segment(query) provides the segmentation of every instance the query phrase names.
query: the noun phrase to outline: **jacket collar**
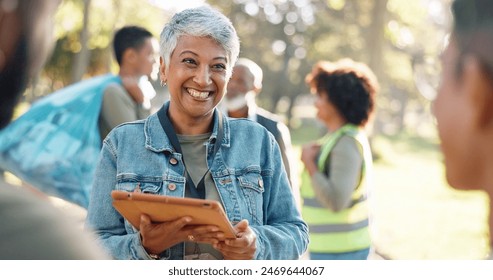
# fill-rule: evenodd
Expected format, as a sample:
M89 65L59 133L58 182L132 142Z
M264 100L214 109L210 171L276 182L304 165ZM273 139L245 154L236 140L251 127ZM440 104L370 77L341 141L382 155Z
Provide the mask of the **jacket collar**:
M156 112L148 117L145 121L144 125L145 143L145 148L157 153L166 151L170 153L174 151L173 147L166 134L161 126L159 119ZM223 129L224 135L222 141L222 147L230 147L230 134L229 121L225 114L219 110L215 109L216 113L222 114L223 125ZM217 139L218 127L219 119L217 114L214 114L214 124L212 133L209 139L209 142L212 143ZM168 100L163 106L169 106L169 101Z

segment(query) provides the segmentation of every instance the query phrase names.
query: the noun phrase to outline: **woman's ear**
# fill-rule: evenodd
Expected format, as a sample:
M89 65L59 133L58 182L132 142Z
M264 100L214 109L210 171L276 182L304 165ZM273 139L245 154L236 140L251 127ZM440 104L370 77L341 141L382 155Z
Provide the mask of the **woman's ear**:
M493 80L488 73L487 73L477 57L471 56L466 56L464 59L464 70L463 74L464 90L468 96L473 113L472 117L473 125L477 128L482 129L489 128L493 129Z
M168 82L167 81L167 79L166 66L164 60L162 56L160 56L160 63L159 72L160 80L164 83Z

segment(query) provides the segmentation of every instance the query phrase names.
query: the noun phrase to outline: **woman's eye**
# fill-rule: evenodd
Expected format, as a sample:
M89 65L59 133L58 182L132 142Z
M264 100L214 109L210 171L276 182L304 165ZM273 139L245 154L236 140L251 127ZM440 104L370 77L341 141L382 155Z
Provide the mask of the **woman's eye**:
M195 60L194 60L190 58L186 58L181 61L187 64L191 64L195 65L196 64Z
M214 67L213 68L217 70L226 70L226 65L222 64L216 64L212 66Z

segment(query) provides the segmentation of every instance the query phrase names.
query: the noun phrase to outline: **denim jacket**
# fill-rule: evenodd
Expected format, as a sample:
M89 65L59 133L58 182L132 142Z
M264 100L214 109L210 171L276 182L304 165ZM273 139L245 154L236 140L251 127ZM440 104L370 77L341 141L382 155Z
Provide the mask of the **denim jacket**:
M214 158L212 158L214 144L217 134L218 118L216 113L213 131L207 143L207 163L227 216L232 223L247 219L250 226L257 236L255 259L298 259L306 250L308 243L308 229L297 208L282 161L279 148L273 136L261 125L245 119L228 119L223 115L223 127L224 133L221 145ZM150 259L141 243L138 231L134 228L112 207L110 194L113 189L133 191L138 185L142 192L179 197L183 197L185 193L184 167L181 154L175 152L155 113L146 119L123 124L114 129L104 141L93 185L86 223L86 226L95 231L101 244L116 259ZM161 255L163 259L184 259L184 243L180 243L164 251Z

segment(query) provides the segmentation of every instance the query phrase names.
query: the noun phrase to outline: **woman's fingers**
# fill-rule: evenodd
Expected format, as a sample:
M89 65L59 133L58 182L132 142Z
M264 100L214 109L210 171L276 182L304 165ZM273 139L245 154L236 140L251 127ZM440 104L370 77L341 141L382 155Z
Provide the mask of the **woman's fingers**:
M204 226L190 225L192 218L187 216L169 222L157 223L153 223L148 215L141 215L140 228L140 233L143 246L149 252L153 253L158 252L162 252L163 250L181 242L193 242L215 244L225 240L224 233L216 226L208 225Z
M253 259L256 251L256 236L249 226L247 220L243 220L234 226L238 233L238 238L234 239L228 239L223 242L214 245L214 247L222 253L225 259Z
M214 226L188 226L184 228L184 232L186 232L186 238L189 239L184 241L191 241L189 237L193 236L193 242L208 243L212 244L225 240L224 234L218 227Z
M242 259L244 260L253 259L256 249L256 243L250 244L243 238L239 238L231 241L231 239L219 243L214 245L214 248L220 251L223 255L225 259L238 259L236 260Z
M140 230L141 241L144 248L150 253L161 252L165 249L170 247L180 242L183 242L187 235L182 230L192 221L191 217L186 216L173 221L160 223L152 223L148 215L141 215Z

